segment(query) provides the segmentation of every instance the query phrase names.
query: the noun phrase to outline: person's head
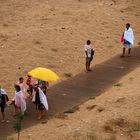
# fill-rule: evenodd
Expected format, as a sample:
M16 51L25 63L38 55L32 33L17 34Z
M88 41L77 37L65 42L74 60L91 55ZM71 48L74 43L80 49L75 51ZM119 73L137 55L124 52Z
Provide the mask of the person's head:
M34 87L35 92L39 90L38 89L39 85L37 84L35 84Z
M130 27L130 24L128 22L126 25L126 26L127 31Z
M23 83L24 82L24 78L22 77L20 77L19 80L20 83Z
M14 86L16 91L17 92L21 91L21 89L19 85L15 84Z
M90 45L91 43L91 41L89 40L87 40L87 45Z
M29 75L26 76L30 79L32 77Z

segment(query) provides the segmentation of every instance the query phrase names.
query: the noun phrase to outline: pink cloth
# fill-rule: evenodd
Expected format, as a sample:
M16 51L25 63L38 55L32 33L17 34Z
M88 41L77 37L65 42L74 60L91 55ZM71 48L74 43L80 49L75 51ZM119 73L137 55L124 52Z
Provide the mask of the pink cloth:
M15 95L14 99L15 103L15 105L21 109L21 113L22 112L26 111L26 102L24 94L22 91L18 91L20 92L16 92Z
M25 85L23 81L23 83L17 82L17 85L19 85L21 89L21 90L24 94L26 90L25 89Z

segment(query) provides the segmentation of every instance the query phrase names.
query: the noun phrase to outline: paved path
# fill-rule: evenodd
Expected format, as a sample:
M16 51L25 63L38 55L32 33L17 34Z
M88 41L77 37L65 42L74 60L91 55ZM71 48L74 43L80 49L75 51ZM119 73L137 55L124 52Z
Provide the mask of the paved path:
M132 71L136 68L140 66L140 48L135 48L133 52L133 56L131 57L120 58L119 56L116 56L100 64L93 67L93 71L89 73L84 72L74 77L62 82L57 84L51 88L48 95L49 107L48 117L50 118L56 114L62 112L66 111L68 109L73 107L86 101L91 97L94 96L98 96L114 85L116 83L125 75ZM23 127L26 128L37 124L39 122L36 119L34 106L30 103L28 106L28 114L25 118ZM0 136L4 136L12 134L14 132L12 128L12 123L13 119L9 113L8 118L10 117L10 123L8 124L0 124ZM10 111L7 112L11 112L11 108L7 110L10 110Z

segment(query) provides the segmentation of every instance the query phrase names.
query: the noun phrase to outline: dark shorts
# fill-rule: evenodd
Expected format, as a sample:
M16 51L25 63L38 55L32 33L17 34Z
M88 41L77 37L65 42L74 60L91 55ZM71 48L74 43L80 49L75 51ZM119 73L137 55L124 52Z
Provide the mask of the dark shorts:
M0 106L1 110L1 112L4 112L5 111L5 107L4 106Z
M92 61L92 58L86 57L86 62L88 62L88 63Z
M132 44L126 40L124 40L124 47L127 48L131 48L132 46Z

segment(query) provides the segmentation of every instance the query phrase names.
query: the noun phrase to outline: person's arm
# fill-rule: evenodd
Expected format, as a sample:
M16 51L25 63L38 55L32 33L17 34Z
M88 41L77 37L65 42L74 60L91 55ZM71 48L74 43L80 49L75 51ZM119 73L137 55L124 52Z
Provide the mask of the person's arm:
M85 53L88 58L88 54L86 50Z

